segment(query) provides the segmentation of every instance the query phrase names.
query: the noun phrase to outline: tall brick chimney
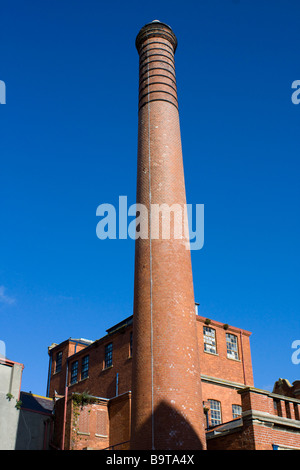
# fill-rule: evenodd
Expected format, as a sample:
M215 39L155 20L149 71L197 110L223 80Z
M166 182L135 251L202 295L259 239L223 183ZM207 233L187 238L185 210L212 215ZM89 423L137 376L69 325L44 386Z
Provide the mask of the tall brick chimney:
M136 39L136 46L140 57L139 77L138 152L137 187L137 203L145 205L149 213L149 236L136 239L133 332L133 364L131 449L181 450L205 449L204 416L203 412L194 297L190 250L186 248L186 239L180 239L171 232L170 239L151 237L153 204L179 204L183 208L186 202L174 60L177 41L171 27L156 20L142 27Z

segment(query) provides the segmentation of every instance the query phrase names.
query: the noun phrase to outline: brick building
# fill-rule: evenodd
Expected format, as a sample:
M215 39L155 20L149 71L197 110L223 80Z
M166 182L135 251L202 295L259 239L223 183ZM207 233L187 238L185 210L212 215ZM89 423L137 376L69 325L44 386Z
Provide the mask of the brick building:
M202 371L201 376L203 404L203 417L205 421L207 446L208 450L219 450L300 448L300 380L291 385L285 380L279 380L274 386L273 393L254 388L250 346L250 332L200 316L196 313L197 334ZM52 344L49 348L49 372L47 396L55 398L55 419L53 447L69 449L112 449L121 450L130 448L132 369L132 316L108 329L105 336L95 341L90 341L83 339L69 339L59 344Z
M266 392L254 388L249 338L250 332L199 316L195 304L189 240L186 232L178 236L175 216L170 224L169 237L164 237L159 228L169 214L160 214L163 218L153 223L153 206L179 207L184 217L186 202L174 57L178 41L169 26L156 20L141 29L136 40L139 64L137 203L147 208L147 236L138 236L136 240L135 261L134 306L133 316L108 329L107 334L99 340L71 339L49 346L49 371L47 396L55 398L55 419L53 447L63 449L125 449L180 450L228 449L264 449L284 447L300 447L299 432L299 397Z

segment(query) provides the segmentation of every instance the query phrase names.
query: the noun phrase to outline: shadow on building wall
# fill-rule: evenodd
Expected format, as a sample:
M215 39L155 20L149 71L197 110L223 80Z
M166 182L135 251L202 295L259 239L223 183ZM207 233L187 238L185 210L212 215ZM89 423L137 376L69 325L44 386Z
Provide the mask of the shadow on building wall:
M41 397L30 393L22 392L20 394L21 407L19 413L18 427L16 437L15 450L48 450L52 434L53 424L52 412L53 410L53 400L45 397Z
M155 410L153 414L146 421L132 436L131 446L131 450L203 450L204 447L197 432L193 427L184 417L184 416L168 403L162 401Z

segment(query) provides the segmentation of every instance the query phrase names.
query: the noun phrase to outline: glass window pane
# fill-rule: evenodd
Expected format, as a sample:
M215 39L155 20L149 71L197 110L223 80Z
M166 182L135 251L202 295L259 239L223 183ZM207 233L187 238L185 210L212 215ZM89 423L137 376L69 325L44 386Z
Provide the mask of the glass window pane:
M215 330L212 328L205 326L203 328L204 349L204 351L215 354L217 353L216 347Z
M112 365L112 361L113 345L114 344L110 343L109 344L105 346L105 368L111 367Z
M238 345L237 336L234 335L229 333L226 333L226 337L227 353L227 357L233 359L239 359L238 352Z
M242 407L239 405L237 405L233 404L232 407L232 411L233 419L240 417L242 414Z
M58 352L56 356L56 365L55 372L59 372L61 370L62 366L62 352Z
M78 368L78 361L76 361L72 363L71 368L71 381L70 383L72 384L77 382Z
M221 419L221 404L220 402L215 400L209 399L208 401L210 405L210 422L211 426L215 426L221 424L222 420Z
M82 363L82 368L81 375L81 379L87 378L88 377L89 363L89 357L88 355L84 357L83 356Z

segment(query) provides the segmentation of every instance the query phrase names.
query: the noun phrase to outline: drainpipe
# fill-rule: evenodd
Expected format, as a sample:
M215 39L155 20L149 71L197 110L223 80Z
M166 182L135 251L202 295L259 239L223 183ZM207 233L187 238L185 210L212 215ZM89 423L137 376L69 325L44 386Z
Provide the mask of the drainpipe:
M66 371L65 388L64 407L63 423L62 440L62 445L61 443L62 450L64 450L65 438L66 419L67 402L68 390L68 384L67 386L68 380L68 359L70 358L67 358L66 367Z
M48 429L48 420L44 421L44 435L43 450L47 450L47 445Z
M49 365L48 371L47 388L46 393L46 397L49 397L50 381L51 372L52 366L52 352L50 352Z
M116 376L116 396L118 396L118 392L119 378L119 373L117 373Z

